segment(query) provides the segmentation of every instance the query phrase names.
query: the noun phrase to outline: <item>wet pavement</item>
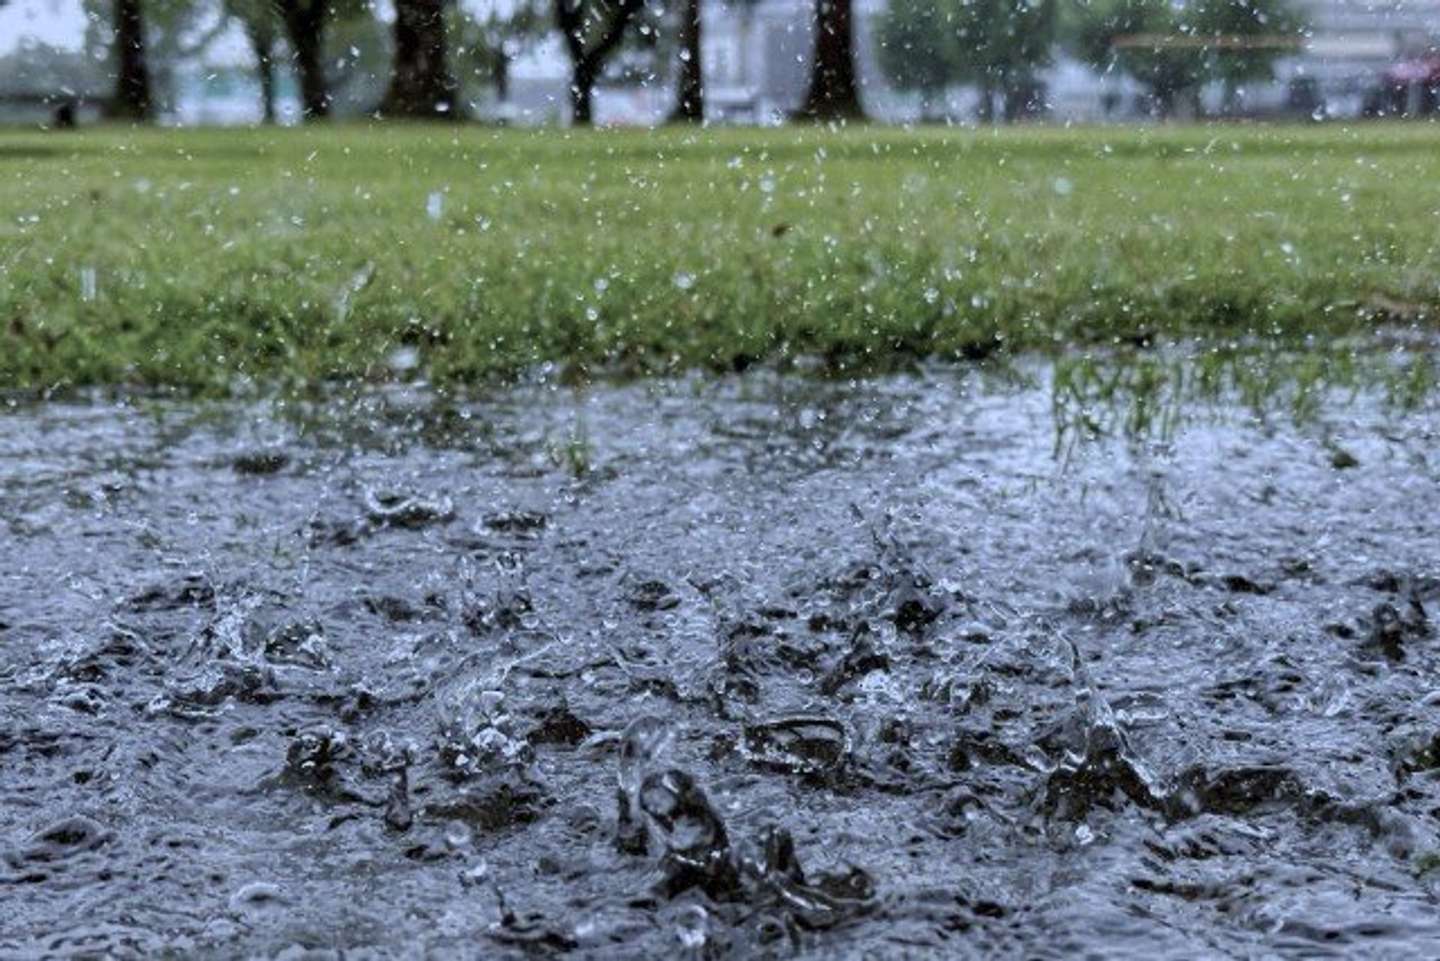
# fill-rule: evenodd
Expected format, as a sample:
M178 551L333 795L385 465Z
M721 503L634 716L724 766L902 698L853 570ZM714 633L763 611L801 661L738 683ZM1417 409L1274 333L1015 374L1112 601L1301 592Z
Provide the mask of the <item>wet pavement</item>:
M1331 397L1302 425L1222 405L1196 412L1168 438L1096 440L1057 451L1055 409L1045 385L1001 388L964 369L940 369L849 384L767 374L573 390L536 386L459 400L401 387L316 406L161 402L13 404L0 423L0 957L1413 957L1440 954L1440 520L1440 407L1395 412L1368 395Z

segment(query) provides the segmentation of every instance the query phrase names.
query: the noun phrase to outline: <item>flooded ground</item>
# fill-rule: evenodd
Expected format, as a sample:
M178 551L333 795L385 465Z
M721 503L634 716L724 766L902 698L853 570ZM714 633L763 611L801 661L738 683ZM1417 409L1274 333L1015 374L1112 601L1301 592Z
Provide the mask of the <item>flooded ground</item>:
M1365 395L1330 397L1302 427L1224 407L1196 413L1169 438L1057 446L1048 388L997 388L960 369L844 385L770 375L567 391L536 387L458 402L400 389L310 411L140 403L16 405L0 424L0 957L440 957L1411 957L1440 951L1440 672L1440 446L1436 405L1398 414Z

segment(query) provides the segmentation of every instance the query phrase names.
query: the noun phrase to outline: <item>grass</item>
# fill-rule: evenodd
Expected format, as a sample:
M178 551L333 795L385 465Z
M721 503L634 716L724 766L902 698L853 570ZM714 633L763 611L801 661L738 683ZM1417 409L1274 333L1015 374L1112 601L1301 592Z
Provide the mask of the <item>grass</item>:
M1187 344L1314 348L1340 338L1433 333L1440 310L1440 130L1427 125L1234 126L985 130L809 129L567 133L476 128L335 126L316 130L94 130L77 133L0 132L0 387L30 392L90 385L143 385L222 394L252 383L428 377L442 383L488 382L551 362L572 373L647 373L694 366L732 370L759 360L817 358L836 372L886 368L921 356L976 357L1007 351ZM1082 368L1075 390L1098 388Z

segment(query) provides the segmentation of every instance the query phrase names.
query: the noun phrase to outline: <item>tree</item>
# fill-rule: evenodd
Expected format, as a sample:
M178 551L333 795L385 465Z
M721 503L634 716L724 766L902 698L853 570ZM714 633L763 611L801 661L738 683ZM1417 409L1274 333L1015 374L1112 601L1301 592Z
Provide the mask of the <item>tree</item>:
M269 0L224 0L224 8L227 16L240 24L256 61L256 74L261 92L262 119L265 124L273 124L276 120L276 53L280 38L281 24L274 4Z
M116 76L115 113L138 123L150 120L153 108L150 75L146 58L145 29L141 0L114 0L114 43L116 54Z
M1162 118L1172 116L1182 94L1196 95L1205 75L1203 53L1200 47L1176 45L1171 40L1184 36L1187 27L1182 18L1182 12L1168 0L1093 0L1078 11L1072 41L1078 57L1100 70L1116 68L1130 75L1150 90L1153 112Z
M704 90L702 64L702 13L700 0L684 0L681 11L679 63L679 78L676 107L670 118L672 122L701 123L704 119Z
M815 0L815 44L808 90L798 114L801 118L825 122L863 119L864 115L859 97L853 47L852 0Z
M644 0L555 0L556 21L572 64L571 99L573 125L584 127L593 124L593 92L604 66L623 40L627 26L644 5Z
M390 85L380 107L381 113L390 116L455 118L457 114L456 81L449 71L446 60L445 0L395 0L394 47Z
M176 69L182 62L198 57L227 28L228 20L216 5L194 0L81 0L86 23L83 46L88 56L107 65L116 82L116 95L112 103L115 114L133 119L146 119L163 110L174 109L177 98Z
M277 7L285 29L301 88L302 115L306 121L313 121L327 117L330 111L330 96L323 65L324 32L334 10L326 0L277 0Z
M509 100L510 69L515 58L530 49L548 30L551 21L542 11L539 0L518 0L502 9L500 3L493 4L484 19L477 18L460 3L453 8L451 33L457 40L455 51L461 71L486 77L493 87L497 101L503 104Z
M979 0L973 5L979 12L974 27L978 48L975 60L980 72L982 92L992 87L1002 93L1004 118L1008 123L1034 111L1035 71L1049 63L1057 26L1057 0Z
M986 123L994 119L996 92L1003 95L1005 119L1012 120L1033 109L1034 71L1048 62L1056 28L1056 0L893 0L881 24L881 65L901 89L919 89L925 102L951 82L975 83L979 91L979 118Z
M1234 104L1235 90L1242 80L1270 76L1274 59L1296 45L1304 21L1281 0L1196 0L1180 8L1165 0L1094 0L1079 13L1072 40L1079 57L1100 68L1118 67L1149 88L1155 114L1164 117L1172 116L1183 97L1189 97L1198 113L1199 87L1216 78L1227 84L1227 99Z
M1306 25L1306 19L1282 0L1195 0L1186 13L1195 38L1206 46L1208 54L1207 75L1223 84L1224 112L1233 114L1239 110L1239 90L1245 82L1273 79L1275 60L1298 47Z
M949 12L941 11L953 5L945 0L891 0L880 21L878 59L881 68L894 86L902 91L915 91L920 94L922 119L932 119L936 97L958 79L961 71L956 61L956 47L953 20Z

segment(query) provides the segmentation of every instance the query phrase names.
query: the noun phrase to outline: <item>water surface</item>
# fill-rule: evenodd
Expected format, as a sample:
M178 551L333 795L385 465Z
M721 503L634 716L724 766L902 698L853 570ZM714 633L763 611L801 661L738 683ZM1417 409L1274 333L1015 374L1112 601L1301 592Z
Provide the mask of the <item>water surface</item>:
M55 403L13 406L0 424L0 955L7 957L791 956L824 957L1412 957L1440 950L1435 878L1440 719L1434 610L1440 602L1440 448L1435 404L1399 414L1366 394L1326 397L1303 425L1219 404L1165 436L1057 445L1048 386L995 388L967 371L940 369L852 385L771 374L567 391L538 386L460 400L402 387L304 409L273 404Z

